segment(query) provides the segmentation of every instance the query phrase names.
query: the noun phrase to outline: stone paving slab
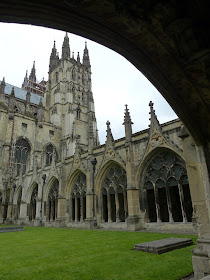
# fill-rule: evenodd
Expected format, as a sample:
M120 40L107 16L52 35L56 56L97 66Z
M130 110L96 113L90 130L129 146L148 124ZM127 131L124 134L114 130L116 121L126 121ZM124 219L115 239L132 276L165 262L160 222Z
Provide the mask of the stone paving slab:
M167 238L163 239L154 241L137 244L134 246L134 250L137 250L150 253L160 254L171 251L173 250L182 248L193 245L193 243L192 239L184 238Z
M0 233L11 232L22 231L25 229L21 226L10 226L8 227L0 227Z

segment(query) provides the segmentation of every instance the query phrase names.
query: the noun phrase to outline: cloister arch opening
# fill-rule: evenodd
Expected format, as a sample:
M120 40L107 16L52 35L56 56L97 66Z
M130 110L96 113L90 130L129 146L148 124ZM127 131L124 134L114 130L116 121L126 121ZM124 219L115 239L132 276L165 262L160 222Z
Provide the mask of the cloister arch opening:
M128 214L127 205L127 196L126 191L127 183L126 172L118 163L112 162L108 167L104 173L103 177L101 181L100 197L101 205L100 209L102 220L102 222L125 222Z
M35 183L33 184L33 188L30 199L30 204L29 202L28 208L29 210L28 211L29 221L34 221L36 218L37 212L37 208L38 192L38 185L39 184Z
M49 222L53 222L57 219L58 203L59 184L59 182L57 178L53 178L53 181L50 180L50 186L48 190L47 199L44 204L44 213L46 216L46 221Z
M86 181L86 175L80 171L79 171L73 180L70 187L69 207L68 209L69 213L70 221L73 222L80 222L85 221L86 217L86 194L87 190Z
M141 210L146 213L148 222L192 222L192 217L193 211L191 198L185 162L176 153L167 149L157 149L157 152L153 151L153 155L147 159L140 178L140 200Z

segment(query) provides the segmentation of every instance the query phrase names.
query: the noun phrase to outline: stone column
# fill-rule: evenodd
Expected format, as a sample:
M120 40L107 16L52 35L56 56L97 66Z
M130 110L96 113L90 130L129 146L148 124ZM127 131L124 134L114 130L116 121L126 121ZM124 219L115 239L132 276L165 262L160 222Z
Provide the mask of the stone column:
M184 198L182 186L178 183L179 194L180 198L181 210L182 210L183 222L186 223L187 221L185 210L184 203Z
M118 194L119 193L115 192L115 197L116 211L116 222L119 222L120 221L119 216L119 199Z
M107 196L107 200L108 206L107 204L108 208L108 222L112 222L111 213L111 203L110 194L108 191Z
M84 212L83 207L84 207L83 202L83 196L81 193L80 197L80 201L81 215L81 221L85 220L84 219L84 214L83 216Z
M160 223L161 222L160 209L159 203L158 190L155 185L156 184L153 184L154 190L155 201L156 207L157 218L157 222Z
M127 192L123 191L124 202L124 206L125 218L126 221L128 214L128 207L126 193Z
M168 186L166 186L166 190L167 202L168 206L169 218L169 222L172 223L174 222L171 209L172 209L171 200L170 194Z
M20 207L20 214L18 223L21 224L26 224L29 220L29 218L27 214L28 214L27 211L28 206L26 202L21 202Z
M66 226L66 198L60 195L59 194L57 201L57 208L55 204L55 207L58 209L55 209L57 213L56 221L55 222L55 226L58 227L62 226Z
M40 218L41 212L40 214L41 206L41 199L37 199L36 202L36 214L34 222L34 226L40 226ZM42 205L42 222L43 220L43 216L44 212L43 214L44 210L43 212L44 208L44 202Z
M75 222L78 222L78 206L77 203L78 205L77 200L77 195L75 195Z
M194 271L194 275L195 279L200 279L209 274L210 274L210 192L209 171L207 167L208 163L207 157L210 152L206 147L202 146L196 146L193 140L189 135L187 131L183 128L180 134L182 141L188 176L191 195L193 207L195 214L197 222L199 236L198 241L198 245L193 251L193 255L192 260Z
M128 209L128 216L127 221L128 229L135 230L139 230L141 227L140 218L140 214L139 195L139 190L134 188L130 189L127 189L127 193Z

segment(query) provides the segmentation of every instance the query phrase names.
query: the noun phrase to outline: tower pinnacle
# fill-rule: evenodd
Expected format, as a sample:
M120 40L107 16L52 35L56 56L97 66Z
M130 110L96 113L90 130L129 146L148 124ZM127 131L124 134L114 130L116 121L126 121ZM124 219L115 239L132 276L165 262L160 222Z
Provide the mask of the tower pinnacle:
M35 64L35 60L33 63L33 68L32 66L31 72L29 76L29 80L35 82L36 82L36 73Z
M63 60L67 60L70 59L70 52L69 39L66 31L66 35L65 35L62 47L62 58Z
M55 40L54 43L50 57L49 71L51 71L56 68L56 65L57 67L59 61L59 57L57 53L56 44Z
M90 67L90 63L89 54L87 47L87 42L85 42L85 46L83 56L83 65L86 67Z

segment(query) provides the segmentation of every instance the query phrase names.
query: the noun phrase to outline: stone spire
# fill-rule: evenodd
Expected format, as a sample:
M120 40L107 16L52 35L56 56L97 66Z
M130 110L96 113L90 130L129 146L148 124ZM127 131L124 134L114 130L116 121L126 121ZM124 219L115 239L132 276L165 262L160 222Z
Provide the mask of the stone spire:
M22 88L25 88L27 86L28 80L28 72L26 69L26 74L24 78L24 80L22 84Z
M150 126L150 132L154 133L156 132L160 132L158 133L162 134L162 129L160 124L155 113L155 111L153 107L154 104L151 100L149 104L150 110L150 123L149 128Z
M90 63L89 54L87 47L87 42L85 42L85 47L83 55L83 65L86 67L90 67Z
M89 125L88 134L88 148L89 154L92 154L92 152L94 145L94 140L93 125L91 121L90 121Z
M80 63L80 58L79 51L77 57L77 62Z
M133 122L131 120L129 111L128 106L126 103L125 108L126 106L125 110L124 121L123 125L125 126L125 136L126 142L130 142L132 137L132 126Z
M107 128L106 133L107 131L106 140L106 144L114 143L114 139L112 134L110 126L110 122L108 121L106 122Z
M5 96L5 85L6 87L5 80L5 79L4 76L0 86L0 99L2 99L3 100Z
M15 95L14 88L13 86L11 93L9 97L9 101L8 108L9 112L14 113L15 103Z
M69 39L66 31L66 34L64 38L64 41L62 47L62 59L65 60L69 60L70 58L70 52Z
M33 68L32 66L31 72L29 76L29 80L35 82L36 82L36 73L35 64L35 60L33 63Z
M44 115L44 107L42 102L42 98L40 98L39 107L37 111L37 118L39 127L41 128L43 127Z
M56 65L57 67L59 61L59 57L57 51L55 43L55 40L54 43L50 57L49 71L51 71L56 68Z

